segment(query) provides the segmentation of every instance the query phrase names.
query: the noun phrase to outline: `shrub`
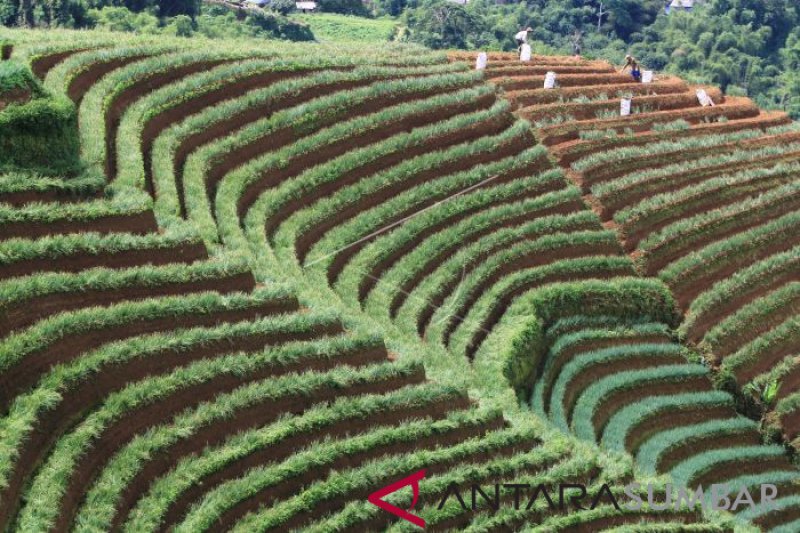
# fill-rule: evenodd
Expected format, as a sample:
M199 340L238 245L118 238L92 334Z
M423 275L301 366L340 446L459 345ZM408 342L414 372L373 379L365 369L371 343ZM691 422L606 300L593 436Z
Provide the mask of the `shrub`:
M0 112L0 131L4 132L0 140L0 167L27 167L54 174L75 173L79 166L79 141L76 110L72 102L64 97L35 99L23 105L9 107Z

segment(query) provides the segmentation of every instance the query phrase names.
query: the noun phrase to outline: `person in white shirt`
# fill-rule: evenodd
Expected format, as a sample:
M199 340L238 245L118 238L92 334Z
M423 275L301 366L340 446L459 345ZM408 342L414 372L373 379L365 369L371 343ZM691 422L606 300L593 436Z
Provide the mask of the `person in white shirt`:
M527 27L527 28L518 32L515 36L516 41L518 50L520 49L522 45L527 43L528 35L529 32L533 31L531 27Z

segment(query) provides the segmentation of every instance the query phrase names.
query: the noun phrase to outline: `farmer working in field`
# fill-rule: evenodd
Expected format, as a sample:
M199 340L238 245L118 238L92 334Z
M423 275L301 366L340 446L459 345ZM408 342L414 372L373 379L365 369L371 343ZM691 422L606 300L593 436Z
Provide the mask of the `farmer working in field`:
M518 32L515 36L516 43L517 45L517 49L520 50L523 44L527 44L528 33L532 31L532 27L527 27L527 28Z
M626 61L620 72L623 73L629 68L631 69L631 74L634 80L638 82L641 81L641 72L640 67L638 61L634 57L630 55L626 55L625 59Z

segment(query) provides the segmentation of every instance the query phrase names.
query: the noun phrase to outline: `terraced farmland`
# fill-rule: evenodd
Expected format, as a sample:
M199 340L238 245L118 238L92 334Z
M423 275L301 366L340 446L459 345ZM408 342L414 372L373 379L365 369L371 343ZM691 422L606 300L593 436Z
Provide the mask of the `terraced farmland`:
M654 96L600 62L538 57L529 65L493 55L486 73L470 70L470 54L442 55L414 47L367 50L302 45L227 43L209 50L196 41L135 38L100 33L15 31L0 36L12 45L10 60L30 67L49 93L72 101L78 112L83 170L77 177L41 176L20 170L0 176L0 383L0 525L20 531L276 531L405 530L412 527L367 502L370 492L423 468L427 470L416 512L434 529L567 531L630 528L641 531L795 530L800 518L796 468L781 445L765 443L758 426L735 409L738 397L711 385L739 372L729 362L762 357L758 347L722 358L722 369L708 369L675 333L717 355L712 327L696 338L689 335L693 306L661 270L648 270L650 234L689 220L703 206L725 209L774 200L791 185L794 128L784 118L707 89L719 106L701 109L687 84L672 78L653 83ZM466 509L452 501L439 510L437 498L451 483L608 484L616 491L633 480L645 483L773 483L780 487L777 511L704 514L699 510L619 512L607 503L592 510ZM611 216L581 165L629 139L656 156L719 145L712 165L737 169L736 177L686 177L687 192L640 189L645 207L613 204L631 223L604 224ZM791 325L765 329L755 310L736 319L754 325L752 342L791 347ZM616 89L641 94L643 111L627 119L597 119L617 106ZM671 146L678 117L689 125L686 145ZM537 89L550 69L558 72L561 88L547 92ZM618 179L609 163L598 163L598 185ZM754 262L708 280L730 284ZM620 147L614 165L638 167ZM389 501L407 509L411 495L397 492ZM765 158L781 168L738 168ZM762 220L763 236L778 229L778 218ZM720 262L719 273L732 268L743 256ZM791 301L791 289L782 289L771 301ZM613 137L607 130L628 128L637 133ZM707 310L728 309L707 295ZM790 376L788 363L768 369ZM791 256L780 262L790 280Z
M586 74L578 85L571 74L564 75L565 87L553 90L518 91L508 77L486 71L499 86L512 89L505 94L520 115L535 123L556 116L575 118L560 124L544 124L537 133L608 229L615 231L642 275L657 277L669 286L683 315L678 331L681 339L700 350L714 368L718 386L738 394L742 408L754 416L766 411L772 428L790 442L800 435L798 412L797 346L796 267L793 259L797 254L797 156L800 130L781 113L760 111L747 99L723 96L712 88L704 87L716 106L700 107L695 89L666 76L631 92L625 83L601 83ZM591 113L619 107L620 96L632 97L632 115L591 120Z

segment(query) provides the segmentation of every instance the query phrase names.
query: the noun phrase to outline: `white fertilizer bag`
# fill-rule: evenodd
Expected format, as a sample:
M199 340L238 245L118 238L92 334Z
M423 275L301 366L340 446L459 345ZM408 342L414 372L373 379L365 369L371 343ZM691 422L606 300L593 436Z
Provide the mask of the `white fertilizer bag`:
M704 107L711 106L715 106L714 102L704 89L697 89L696 93L699 103Z
M527 44L523 44L521 48L521 51L520 60L526 62L531 60L532 54L531 47Z
M546 73L546 74L544 82L544 88L547 89L551 89L555 88L556 77L556 73L552 71L550 71Z
M631 110L632 98L622 98L620 108L620 116L627 116L631 114Z
M642 72L642 83L652 83L654 74L652 70L646 70Z
M476 70L483 70L486 68L488 60L487 53L483 52L482 52L478 54L476 62Z

